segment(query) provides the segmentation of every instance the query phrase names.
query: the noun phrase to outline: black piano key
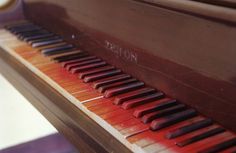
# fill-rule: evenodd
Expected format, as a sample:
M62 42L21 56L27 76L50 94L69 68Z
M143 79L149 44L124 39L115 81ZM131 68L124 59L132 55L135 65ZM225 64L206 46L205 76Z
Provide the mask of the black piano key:
M46 30L42 29L42 30L33 31L31 32L25 33L18 35L18 38L23 40L29 37L31 37L45 34L47 34L51 33Z
M55 34L51 33L47 32L49 33L38 34L36 35L27 36L23 38L22 39L27 42L32 41L38 40L41 39L45 39L46 38L55 36Z
M69 51L73 51L73 49L75 49L74 45L70 44L65 44L67 45L62 45L55 47L48 48L40 50L42 51L40 52L47 56L54 55L60 53L68 52Z
M87 76L83 79L83 83L84 82L86 83L91 82L105 78L117 75L121 73L122 71L119 69L114 69L116 70L111 70L109 71L96 74L88 76Z
M138 80L134 78L130 78L130 79L123 80L116 82L105 85L98 88L98 90L100 93L104 93L107 89L109 89L120 86L131 83L135 82L139 81Z
M98 68L94 70L91 70L83 72L79 74L79 78L82 79L87 76L99 73L104 72L111 71L109 70L113 70L116 68L113 66L107 65L109 66L103 66L105 67Z
M59 56L61 57L52 58L53 60L59 63L68 61L76 59L85 58L83 57L88 57L89 56L87 52L80 51L82 52L78 53L74 53L69 55Z
M199 141L204 139L215 135L221 133L225 131L225 129L220 127L213 129L209 131L203 133L196 136L194 136L188 139L184 140L180 142L177 142L176 145L180 147L183 147Z
M166 138L171 139L178 137L183 135L194 131L205 127L211 125L213 123L212 119L206 119L199 121L186 126L182 127L179 128L169 132L166 134Z
M40 28L38 26L31 24L33 25L28 25L20 26L9 29L9 31L11 31L13 33L21 32L22 31L26 31L30 29L31 31L31 29L35 29L35 27Z
M186 110L186 105L182 104L179 104L175 105L171 107L165 108L164 110L164 108L158 111L144 115L141 119L142 122L146 124L153 121L153 120L158 119L162 117L163 117L179 112L184 110L185 108Z
M74 68L79 68L77 67L85 66L91 64L98 63L102 61L102 59L98 58L93 59L84 61L77 61L76 63L68 64L67 65L65 68L69 71L70 71Z
M180 103L176 102L178 101L174 99L172 100L168 100L152 106L142 108L138 109L135 110L133 114L133 116L137 117L138 118L143 116L147 114L149 114L155 112L157 113L155 114L157 115L162 113L160 112L156 112L157 111L158 111L174 106ZM155 115L154 113L153 115Z
M93 83L93 88L97 89L97 88L108 85L112 83L113 83L125 80L131 78L131 76L127 74L121 74L119 75L118 75L104 79L96 81Z
M118 96L114 99L113 104L118 105L122 104L125 100L126 101L136 98L140 98L138 97L144 96L148 94L152 94L152 93L156 92L156 89L147 87L148 88L144 88L131 92L130 92L126 94Z
M45 34L49 33L49 32L43 29L38 30L32 31L31 31L19 34L16 36L20 39L23 39L29 37L38 35Z
M161 129L172 125L185 120L193 117L197 115L197 111L193 109L188 109L183 111L182 111L168 116L163 118L159 120L159 119L154 120L151 122L150 129L154 131L156 130L160 130Z
M96 56L85 56L87 57L83 57L78 59L69 60L61 63L64 68L65 68L69 65L74 64L80 62L89 61L94 59L98 59L97 58Z
M55 44L61 42L63 42L63 39L61 37L57 36L56 36L54 37L53 37L41 40L34 41L31 43L32 47L39 47Z
M157 92L149 95L146 95L142 97L135 99L134 99L127 101L123 102L123 104L121 106L122 108L128 110L126 109L134 108L134 107L142 105L147 103L150 102L160 99L164 97L164 94L161 92Z
M35 31L42 30L42 28L38 26L32 26L32 27L20 29L18 30L14 30L13 33L17 35L21 35L22 34L31 32Z
M206 149L196 152L198 153L216 153L224 150L231 147L236 145L236 138L231 138L233 139L230 139L221 143L215 145Z
M102 62L99 62L92 64L87 65L79 67L72 68L70 72L73 74L78 73L89 70L97 68L102 67L108 64L104 61L100 61Z
M120 94L128 92L134 90L138 89L144 86L144 83L142 82L137 82L129 84L114 88L106 90L104 94L104 97L107 98Z
M29 22L21 22L23 23L18 23L7 25L3 28L9 29L8 30L12 29L16 28L15 29L20 27L29 26L35 25L33 23Z
M31 45L35 43L47 41L54 39L62 38L59 36L51 36L53 37L49 37L37 40L30 41L29 44L31 44Z

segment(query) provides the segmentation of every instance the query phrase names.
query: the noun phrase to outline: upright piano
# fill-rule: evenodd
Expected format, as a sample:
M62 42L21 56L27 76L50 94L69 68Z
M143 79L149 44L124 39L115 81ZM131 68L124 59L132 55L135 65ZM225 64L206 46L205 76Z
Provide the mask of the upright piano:
M53 0L11 0L0 7L0 71L45 117L83 153L98 152L124 153L128 152L147 153L217 153L236 153L236 147L236 9L236 2L232 0Z

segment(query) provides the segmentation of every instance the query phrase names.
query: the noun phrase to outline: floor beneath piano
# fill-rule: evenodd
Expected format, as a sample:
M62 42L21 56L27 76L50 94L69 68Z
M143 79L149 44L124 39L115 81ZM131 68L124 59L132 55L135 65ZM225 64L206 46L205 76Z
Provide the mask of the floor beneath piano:
M71 153L75 152L74 149L68 141L64 137L57 133L56 129L26 100L4 77L0 73L0 124L1 122L0 131L0 153L16 153L14 152L23 153L42 153L40 152L49 153Z

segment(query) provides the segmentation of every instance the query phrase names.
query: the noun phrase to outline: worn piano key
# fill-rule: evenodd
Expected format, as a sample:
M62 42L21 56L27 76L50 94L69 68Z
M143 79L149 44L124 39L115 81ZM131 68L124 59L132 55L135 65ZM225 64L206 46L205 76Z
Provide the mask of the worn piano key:
M13 33L17 35L30 32L35 31L43 29L42 28L38 26L30 26L32 27L18 29L13 30Z
M69 71L70 71L74 68L75 68L88 65L91 64L97 63L102 61L102 59L98 58L93 59L84 61L78 61L75 63L67 64L65 68Z
M129 118L129 119L122 122L117 123L113 125L114 128L120 131L124 129L126 129L134 125L140 124L140 120L139 122L138 120L133 118ZM110 113L112 113L111 111Z
M22 27L27 26L34 26L34 23L26 21L24 22L18 23L7 25L4 27L9 30L10 30Z
M116 125L120 123L125 122L128 120L130 120L132 123L131 119L135 119L128 113L122 113L124 114L119 114L119 115L104 119L111 125ZM108 112L111 113L118 111L119 109L116 110L112 112ZM137 124L140 123L137 119Z
M144 115L141 119L142 122L146 124L154 120L165 116L170 115L174 113L176 113L185 109L186 107L186 105L182 104L176 104L176 105L166 108L159 109L159 111L158 111Z
M131 78L131 76L127 74L121 74L119 75L114 76L107 78L103 79L93 82L93 88L97 89L98 88L106 85L110 85L109 84L121 81Z
M39 47L53 44L61 42L63 42L63 39L57 36L56 36L54 37L53 37L41 40L33 41L31 45L33 46L31 47Z
M50 33L46 30L42 29L40 30L32 31L24 33L23 33L19 35L18 36L19 39L23 39L24 40L26 38L33 37L41 35L49 34Z
M64 62L61 62L61 65L65 68L70 64L74 64L75 63L87 61L92 60L98 58L95 56L85 56L87 57L83 57L78 59L69 60Z
M127 110L128 109L141 105L145 104L146 103L150 102L163 98L164 94L161 92L157 92L152 94L151 94L135 99L130 100L123 102L123 104L121 106L122 108Z
M159 103L155 105L150 106L138 109L135 110L133 114L133 116L138 117L136 118L141 117L144 115L155 112L155 111L159 111L159 110L167 108L177 104L179 103L174 99L164 99L164 101L162 101Z
M139 97L154 93L155 91L156 93L156 89L147 87L145 88L141 88L141 89L130 92L129 92L126 94L121 95L116 97L113 103L117 105L121 104L125 101L130 100L135 98L139 98Z
M174 129L187 125L191 124L191 123L199 121L203 119L203 117L198 116L184 121L163 129L161 129L157 131L153 131L149 130L145 132L139 134L135 136L128 138L128 140L130 143L134 143L139 146L143 148L144 147L153 144L160 144L161 146L157 147L159 148L154 150L157 151L164 149L162 148L169 148L165 146L167 145L162 146L162 141L163 143L167 140L170 141L167 139L165 137L166 133L171 130ZM176 145L172 142L174 146Z
M75 53L68 55L58 57L54 58L52 58L53 60L59 63L71 60L85 57L89 56L87 52L80 51L82 52L78 53Z
M53 58L55 58L59 57L73 54L78 53L82 52L80 51L82 50L73 49L63 52L48 56L45 56L43 57L50 58L50 61L53 61Z
M131 137L132 136L143 132L149 130L149 127L147 125L143 124L138 124L133 126L132 126L128 128L122 130L119 132L125 136L125 138Z
M71 69L71 73L73 74L85 71L97 68L107 65L108 64L104 61L100 61L102 62L98 62L93 64L84 65L86 66L76 67Z
M186 126L176 129L167 133L166 136L168 139L172 139L183 135L199 129L202 128L203 128L212 124L213 123L212 119L206 119Z
M41 53L43 53L44 55L48 55L47 56L56 54L61 53L72 51L74 50L72 49L75 49L74 45L70 44L66 44L68 45L63 45L55 47L43 49L42 48Z
M232 139L225 141L221 143L217 144L213 146L197 152L200 153L213 153L221 151L236 145L236 138L232 138Z
M123 93L137 89L138 89L144 86L144 83L142 82L136 82L134 83L133 83L121 86L106 90L104 94L104 97L107 98Z
M153 143L155 144L156 143L161 145L165 145L161 147L157 147L159 148L154 150L157 152L159 152L166 149L171 148L175 148L179 149L180 148L176 146L176 142L181 141L192 136L198 135L203 132L208 131L217 127L220 127L216 125L213 125L200 129L197 130L187 134L180 137L178 137L174 139L166 139L166 137L165 137L167 132L181 127L186 126L190 124L204 120L204 118L202 119L193 121L193 122L183 125L176 127L176 125L174 125L170 128L164 128L169 130L167 130L166 129L164 133L162 132L163 133L162 137L161 137ZM160 132L159 131L155 131L155 133L160 135ZM159 130L161 131L165 130L163 128L163 130ZM157 137L155 136L154 136L155 138ZM182 121L181 124L183 123ZM137 144L139 144L138 142Z
M107 72L102 72L95 74L84 77L83 81L86 83L91 82L105 78L112 76L114 76L122 73L123 72L119 69L113 69L115 70L105 71Z
M120 82L111 83L107 85L102 86L98 88L98 91L101 93L105 92L106 90L112 88L127 84L135 82L139 81L138 80L134 78L130 78L130 79L119 81Z
M23 38L23 40L27 42L34 41L39 39L43 39L54 36L56 35L52 33L43 33L45 34L41 34L29 36Z
M188 109L183 111L182 111L168 116L161 119L162 120L157 119L152 121L150 127L150 129L156 131L154 130L158 130L169 126L182 121L188 119L197 115L197 114L196 110L192 109Z
M225 129L221 127L220 127L213 129L209 131L207 131L203 133L196 136L194 136L190 138L176 143L176 145L180 147L185 147L183 146L189 145L198 141L200 141L204 139L215 135L221 133L225 131Z
M10 28L6 28L13 33L15 31L22 30L23 29L27 29L37 26L34 24L30 23L28 24L24 24L16 26Z
M86 71L79 74L79 78L82 79L84 79L84 77L92 75L99 73L106 72L112 70L116 69L115 68L114 66L107 65L109 66L106 66L92 70Z

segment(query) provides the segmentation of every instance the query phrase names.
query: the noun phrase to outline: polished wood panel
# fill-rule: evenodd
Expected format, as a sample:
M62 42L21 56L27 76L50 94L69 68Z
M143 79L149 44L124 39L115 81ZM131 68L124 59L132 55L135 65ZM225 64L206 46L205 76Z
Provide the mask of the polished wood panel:
M167 7L171 1L166 1L160 4L163 6L150 3L144 3L140 1L123 0L119 1L104 0L70 1L59 0L55 2L47 0L26 0L25 9L27 17L37 23L48 28L57 33L64 35L67 40L76 44L88 51L96 55L105 59L116 66L146 82L148 84L162 90L169 95L182 101L196 108L201 112L213 118L232 130L236 130L235 120L236 98L235 94L236 90L235 84L236 72L235 51L236 45L234 41L236 38L235 18L236 19L235 11L218 6L212 6L207 11L206 7L210 4L195 5L196 2L189 1L190 8L176 0L180 9L173 9L173 6ZM196 11L202 10L206 9L205 15L196 15ZM217 17L218 11L223 12ZM227 14L231 14L230 18Z

